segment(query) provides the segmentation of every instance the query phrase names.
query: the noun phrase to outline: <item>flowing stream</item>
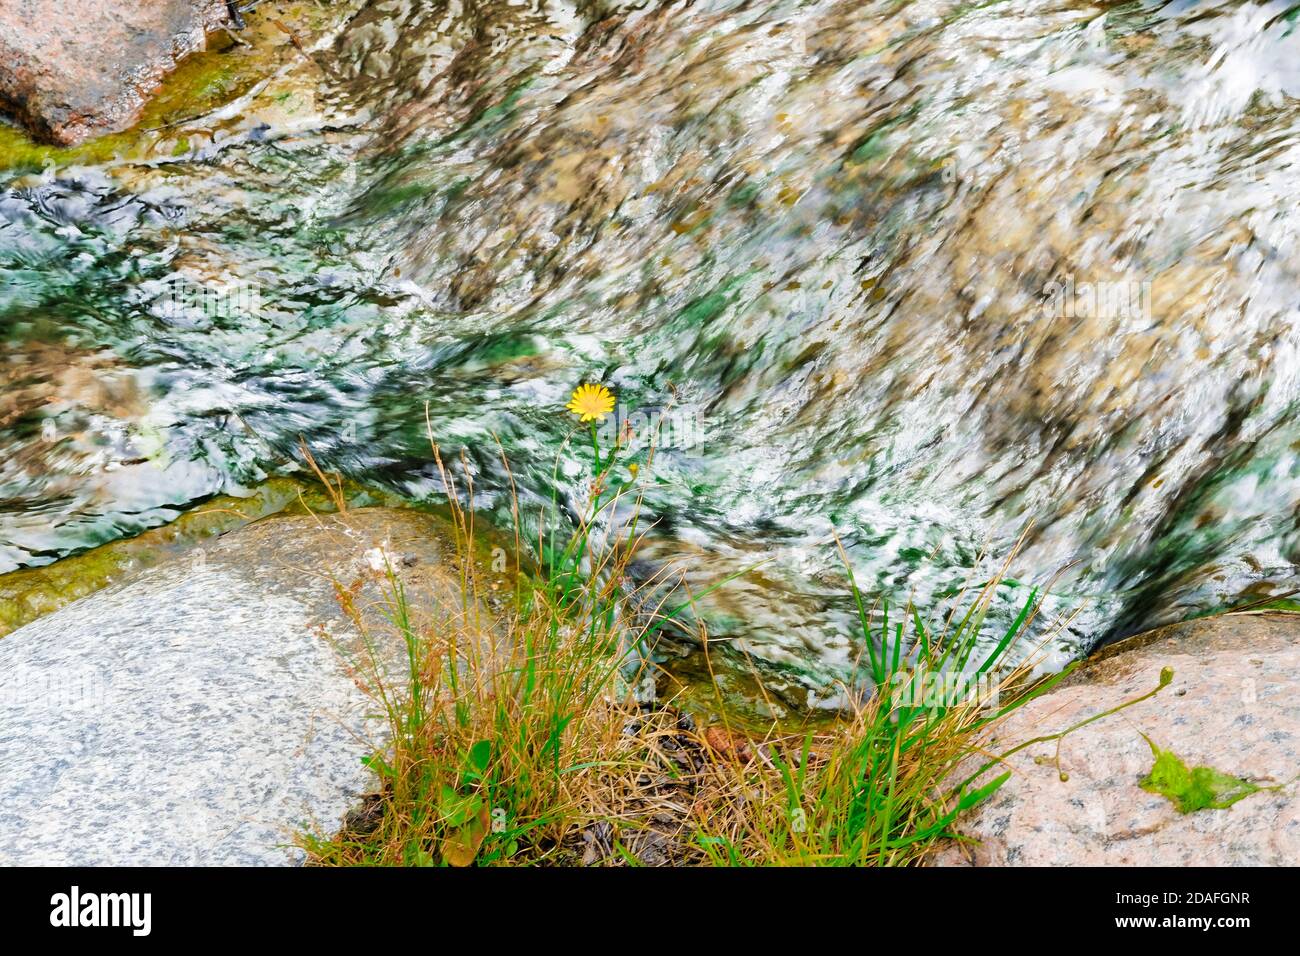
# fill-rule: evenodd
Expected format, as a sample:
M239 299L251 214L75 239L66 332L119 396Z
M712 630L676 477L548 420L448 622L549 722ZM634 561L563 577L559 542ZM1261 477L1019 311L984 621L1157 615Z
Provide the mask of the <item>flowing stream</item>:
M1290 4L1229 2L573 0L359 0L311 7L273 71L226 103L146 134L147 146L129 158L10 165L0 197L0 571L40 564L163 523L193 504L297 467L300 436L323 466L423 501L440 496L425 419L447 458L466 455L481 507L508 522L511 492L498 439L526 514L558 497L578 508L590 446L562 405L579 382L606 382L643 437L657 428L657 452L636 477L654 526L635 573L644 580L672 561L697 590L763 560L701 604L711 634L799 688L852 674L860 652L837 536L864 590L932 609L963 583L982 582L1022 538L988 626L1012 618L1035 586L1046 596L1036 629L1054 628L1048 667L1123 633L1289 589L1300 553L1300 247L1300 36Z

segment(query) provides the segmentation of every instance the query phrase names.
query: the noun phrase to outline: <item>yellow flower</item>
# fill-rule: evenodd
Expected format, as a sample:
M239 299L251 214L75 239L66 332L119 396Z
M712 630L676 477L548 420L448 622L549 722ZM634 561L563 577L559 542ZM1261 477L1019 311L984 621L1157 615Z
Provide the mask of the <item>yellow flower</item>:
M613 394L603 385L584 384L575 389L566 409L580 417L580 422L601 421L613 410L615 400Z

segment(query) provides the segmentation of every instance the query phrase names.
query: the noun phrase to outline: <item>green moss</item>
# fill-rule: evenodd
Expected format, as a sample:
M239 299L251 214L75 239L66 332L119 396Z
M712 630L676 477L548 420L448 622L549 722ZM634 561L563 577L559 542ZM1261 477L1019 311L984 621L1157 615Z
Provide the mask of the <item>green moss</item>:
M1258 610L1262 610L1277 611L1287 613L1300 613L1300 601L1290 598L1285 598L1269 602L1258 606Z
M1240 800L1262 790L1278 789L1274 787L1261 787L1247 780L1230 775L1206 766L1188 768L1184 761L1172 752L1158 748L1150 739L1146 738L1156 758L1150 773L1140 784L1143 790L1164 796L1174 803L1179 812L1185 814L1207 809L1225 809Z
M256 75L241 76L241 66L252 67L256 58L224 50L213 50L188 56L165 81L159 92L146 106L138 123L129 130L96 138L75 147L58 147L35 142L18 127L0 126L0 170L16 172L40 170L50 165L61 167L76 164L93 164L145 154L150 151L150 131L200 115L245 92L257 79ZM168 151L170 155L181 155L189 150L188 139L183 139Z
M113 157L116 137L112 136L100 138L78 147L66 148L42 145L33 141L21 130L12 126L0 125L0 171L16 173L40 170L51 164L57 166L78 163L102 162Z
M321 512L335 510L321 487L288 478L275 478L258 487L250 497L219 496L178 517L175 521L128 539L112 542L44 567L24 569L0 576L0 638L41 616L111 584L136 571L158 564L183 552L205 539L223 534L270 514L311 510ZM374 494L358 489L348 489L349 502L361 506L378 502Z
M0 174L18 174L71 165L104 163L117 159L182 156L190 150L188 139L173 140L167 131L245 95L259 81L298 53L279 23L307 30L316 29L324 5L318 0L279 4L273 16L253 12L247 15L248 28L240 34L240 44L219 33L211 35L208 50L186 56L163 82L155 96L146 105L138 123L129 130L100 137L74 147L60 147L37 143L15 126L0 124Z
M175 558L207 539L225 534L272 514L296 515L333 513L337 510L333 497L318 482L279 476L261 484L247 497L217 496L185 513L167 525L151 529L131 538L114 541L43 567L24 569L0 575L0 639L25 624L139 571ZM369 507L410 508L438 516L451 525L449 509L444 505L418 505L381 490L344 480L339 488L348 509ZM489 527L476 528L477 557L488 567L498 552L514 554L513 542ZM448 554L456 554L458 543L451 538L443 542Z

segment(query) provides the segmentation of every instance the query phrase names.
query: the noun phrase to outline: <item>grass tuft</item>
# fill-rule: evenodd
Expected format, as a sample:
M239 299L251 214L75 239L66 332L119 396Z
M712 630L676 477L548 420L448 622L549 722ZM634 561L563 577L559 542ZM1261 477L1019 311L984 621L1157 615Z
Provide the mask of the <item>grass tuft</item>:
M726 723L702 728L668 701L646 702L635 691L655 675L650 653L660 630L693 603L666 604L664 578L632 590L627 568L639 545L637 472L618 468L618 447L603 455L593 427L591 477L585 512L567 535L553 521L538 534L539 566L518 576L513 592L486 613L474 540L472 482L460 489L434 449L458 533L461 604L429 619L417 614L391 568L386 616L404 651L399 676L386 672L373 639L370 659L359 663L386 719L390 742L368 760L383 785L335 834L302 834L312 862L328 865L908 865L920 863L953 832L958 819L1002 787L1010 774L987 777L999 758L984 747L998 721L1067 675L1031 681L1032 654L1016 667L1006 664L1038 610L1034 593L997 641L981 640L998 579L956 599L935 626L909 605L872 604L846 574L858 611L867 687L839 719L745 734Z

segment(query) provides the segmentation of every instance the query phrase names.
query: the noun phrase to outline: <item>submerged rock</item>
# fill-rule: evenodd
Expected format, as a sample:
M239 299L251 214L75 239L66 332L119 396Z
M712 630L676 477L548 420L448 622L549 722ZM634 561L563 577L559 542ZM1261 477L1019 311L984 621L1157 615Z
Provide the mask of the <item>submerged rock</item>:
M280 864L302 860L291 841L299 826L333 827L375 780L362 761L384 737L378 706L366 693L368 656L355 620L384 625L386 566L399 575L420 626L448 623L466 612L449 523L417 512L374 508L333 516L277 516L253 523L181 558L83 599L19 629L0 643L0 864ZM405 645L392 626L366 626L391 686L400 687Z
M228 22L230 12L224 0L117 0L70 4L57 0L14 0L0 6L0 105L14 112L38 136L63 145L74 145L92 137L125 129L134 123L148 97L183 55L204 48L206 32Z
M1112 646L1057 689L1027 704L1000 728L992 753L1001 753L1025 740L1056 733L1147 693L1159 685L1162 668L1173 668L1173 682L1154 696L1072 732L1061 741L1058 770L1055 740L1031 746L1007 759L1014 776L960 829L980 843L951 846L936 859L940 865L1158 865L1294 865L1300 856L1300 674L1300 621L1293 617L1235 615L1180 624ZM1162 766L1185 767L1196 780L1150 779L1157 759L1152 746L1168 754ZM1205 800L1186 800L1186 789L1195 789ZM1201 780L1210 786L1185 788Z

